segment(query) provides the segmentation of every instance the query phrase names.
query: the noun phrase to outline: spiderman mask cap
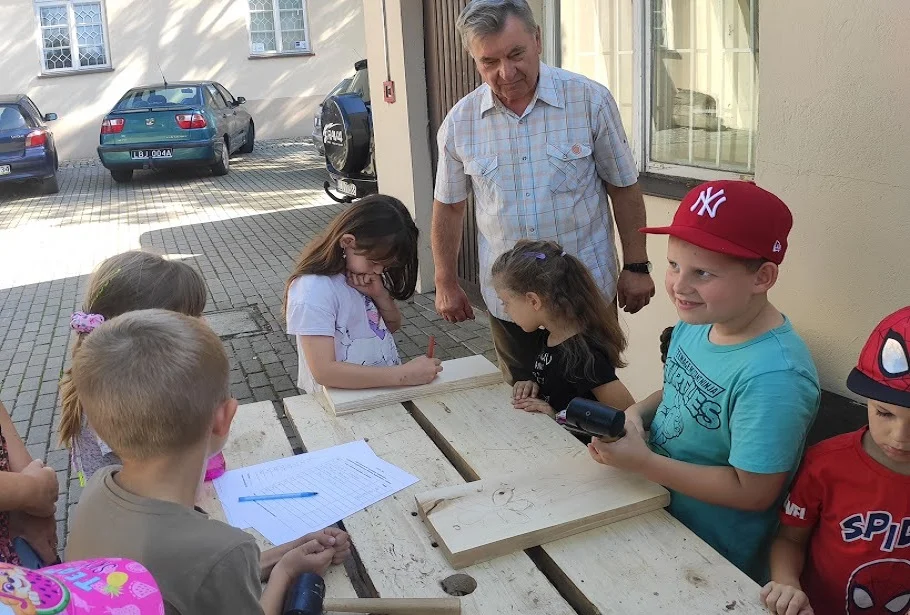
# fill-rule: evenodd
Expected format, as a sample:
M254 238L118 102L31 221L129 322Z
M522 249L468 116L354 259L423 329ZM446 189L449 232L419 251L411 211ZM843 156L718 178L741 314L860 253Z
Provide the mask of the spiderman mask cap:
M847 387L855 393L874 400L899 406L910 408L910 353L907 348L910 337L910 306L898 310L881 321L871 335L863 348L857 365L851 372L847 380Z

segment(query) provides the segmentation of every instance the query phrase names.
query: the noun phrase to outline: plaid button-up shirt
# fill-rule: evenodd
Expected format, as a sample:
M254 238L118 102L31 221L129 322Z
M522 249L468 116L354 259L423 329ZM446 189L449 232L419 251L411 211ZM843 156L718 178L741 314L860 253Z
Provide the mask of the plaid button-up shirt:
M490 273L494 260L523 238L557 241L586 265L607 297L614 298L618 273L611 212L604 182L621 187L637 183L637 170L614 99L606 87L580 75L541 63L538 85L534 98L521 117L504 107L485 83L459 101L447 115L438 132L438 163L434 196L441 203L453 204L466 199L469 183L475 195L481 290L489 310L497 318L509 320L492 287Z

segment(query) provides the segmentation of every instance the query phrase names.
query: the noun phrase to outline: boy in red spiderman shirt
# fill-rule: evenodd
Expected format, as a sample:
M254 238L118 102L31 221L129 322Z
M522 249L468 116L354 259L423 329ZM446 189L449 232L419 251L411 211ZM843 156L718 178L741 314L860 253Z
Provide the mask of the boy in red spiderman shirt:
M849 390L868 398L868 427L821 442L808 450L781 515L781 526L771 551L771 581L761 590L762 599L772 612L783 615L910 615L910 351L910 307L905 307L884 319L869 338L854 369L846 380Z

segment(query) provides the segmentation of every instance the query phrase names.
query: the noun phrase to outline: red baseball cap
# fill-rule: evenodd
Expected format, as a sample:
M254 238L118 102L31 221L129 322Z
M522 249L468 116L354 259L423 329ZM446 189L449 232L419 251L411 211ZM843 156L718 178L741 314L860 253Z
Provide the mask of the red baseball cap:
M748 181L721 180L704 183L691 190L682 200L670 226L664 227L650 227L639 229L643 233L672 235L699 247L738 258L753 259L763 258L778 264L782 262L787 249L787 237L792 227L792 214L784 202L773 194Z
M847 380L847 387L852 391L865 397L896 405L910 408L910 351L907 346L910 341L910 305L888 316L880 322L867 341L860 355L857 365L851 372Z

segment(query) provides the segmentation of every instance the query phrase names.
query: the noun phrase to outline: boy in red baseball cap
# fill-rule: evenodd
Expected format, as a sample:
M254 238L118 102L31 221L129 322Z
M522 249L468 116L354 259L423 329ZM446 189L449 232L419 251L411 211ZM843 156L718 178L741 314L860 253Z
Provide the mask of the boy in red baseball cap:
M637 472L667 487L671 492L670 512L734 564L761 583L767 580L767 553L786 488L799 463L806 436L817 411L820 395L818 376L808 349L788 320L769 301L767 295L778 279L778 267L785 255L793 216L780 198L748 181L714 181L698 186L683 199L670 227L641 229L646 233L670 235L665 286L681 320L673 330L665 366L663 389L627 409L628 436L610 444L596 438L589 447L596 461ZM648 446L643 440L646 426L651 430Z
M782 525L771 551L771 581L762 589L762 600L778 615L910 614L910 350L910 307L905 307L885 318L872 333L846 383L851 391L867 398L868 427L818 443L808 451L780 516Z

